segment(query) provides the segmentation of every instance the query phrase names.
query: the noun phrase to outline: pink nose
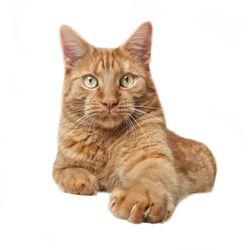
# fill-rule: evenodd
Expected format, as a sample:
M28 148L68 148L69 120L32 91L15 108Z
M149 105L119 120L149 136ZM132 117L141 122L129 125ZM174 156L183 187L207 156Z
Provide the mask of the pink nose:
M118 104L118 101L116 100L104 100L101 102L109 111Z

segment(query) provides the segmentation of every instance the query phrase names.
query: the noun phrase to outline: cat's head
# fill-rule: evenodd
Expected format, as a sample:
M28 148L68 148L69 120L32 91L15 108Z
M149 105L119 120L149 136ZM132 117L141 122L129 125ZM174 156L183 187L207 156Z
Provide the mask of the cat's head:
M151 45L152 27L150 23L146 22L141 25L124 44L117 48L113 49L107 49L97 48L91 45L83 39L73 30L67 26L62 26L60 30L62 49L63 49L65 66L65 78L63 102L63 112L72 120L76 123L90 125L96 124L106 129L111 129L118 126L124 122L128 122L134 119L133 115L141 115L143 111L143 107L149 105L149 101L155 97L155 90L151 78L149 68Z

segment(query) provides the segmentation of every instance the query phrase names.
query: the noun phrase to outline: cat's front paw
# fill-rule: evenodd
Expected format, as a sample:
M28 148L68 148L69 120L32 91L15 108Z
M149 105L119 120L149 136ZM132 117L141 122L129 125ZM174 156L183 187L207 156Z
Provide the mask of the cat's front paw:
M170 195L166 191L160 192L156 189L151 187L146 187L142 185L135 185L128 188L119 188L113 191L110 198L109 208L113 215L119 218L126 219L133 223L139 223L143 222L156 223L162 222L170 217L174 209L174 204L172 200Z
M74 194L89 195L95 194L98 190L98 182L97 178L86 170L85 169L77 168L67 168L69 169L64 169L58 181L58 184L61 189L65 192Z

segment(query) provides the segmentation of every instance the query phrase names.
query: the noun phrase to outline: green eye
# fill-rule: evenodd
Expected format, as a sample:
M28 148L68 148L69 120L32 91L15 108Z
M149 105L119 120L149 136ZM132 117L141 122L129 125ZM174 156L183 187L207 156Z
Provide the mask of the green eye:
M125 88L127 88L133 85L134 81L134 77L133 76L129 74L125 74L120 80L120 85Z
M98 80L96 78L91 75L88 75L83 78L83 83L86 88L92 89L97 87L98 85Z

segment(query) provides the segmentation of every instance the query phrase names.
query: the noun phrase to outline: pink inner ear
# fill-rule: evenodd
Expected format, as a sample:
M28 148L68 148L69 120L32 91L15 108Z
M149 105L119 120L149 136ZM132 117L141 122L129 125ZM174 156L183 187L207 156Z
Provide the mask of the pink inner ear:
M143 63L148 64L150 60L151 51L152 35L152 26L150 22L146 22L141 25L129 39L126 43L125 42L124 48L128 50L133 54L137 56Z
M63 43L64 59L65 64L68 66L73 66L77 59L81 57L84 54L77 52L77 48L72 44Z
M77 59L84 56L84 55L87 51L88 47L88 43L83 40L76 32L69 27L67 26L62 26L60 30L61 42L62 47L64 55L64 61L66 66L71 67L73 66Z

